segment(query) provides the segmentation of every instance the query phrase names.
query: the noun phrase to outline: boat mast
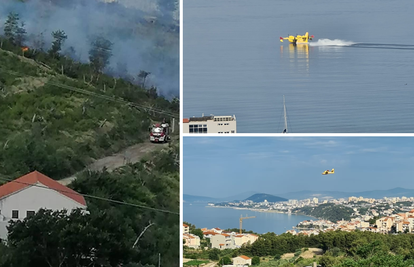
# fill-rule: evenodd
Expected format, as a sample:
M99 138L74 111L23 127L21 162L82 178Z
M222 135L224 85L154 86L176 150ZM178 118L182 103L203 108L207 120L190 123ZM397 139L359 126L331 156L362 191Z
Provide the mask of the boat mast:
M285 97L283 94L284 113L285 127L283 133L287 133L288 132L287 119L286 109L285 102Z

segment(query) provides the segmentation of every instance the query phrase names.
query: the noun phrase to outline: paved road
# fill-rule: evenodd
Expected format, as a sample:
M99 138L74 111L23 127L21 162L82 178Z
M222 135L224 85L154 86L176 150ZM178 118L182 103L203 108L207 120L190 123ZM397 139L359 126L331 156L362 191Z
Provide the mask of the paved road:
M109 172L117 168L125 165L129 163L135 163L141 160L144 156L153 151L160 150L168 146L167 142L163 144L152 143L145 141L143 143L131 146L120 152L110 156L97 160L90 165L86 169L93 171L97 171L102 170L105 166ZM58 182L64 185L68 185L69 184L76 179L77 174L60 180Z

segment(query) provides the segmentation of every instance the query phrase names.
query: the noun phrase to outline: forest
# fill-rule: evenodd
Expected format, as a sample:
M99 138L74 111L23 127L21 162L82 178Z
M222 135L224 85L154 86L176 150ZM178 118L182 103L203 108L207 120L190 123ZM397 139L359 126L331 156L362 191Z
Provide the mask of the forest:
M357 231L347 232L338 230L334 231L322 232L317 235L293 235L289 233L278 235L274 233L269 233L261 235L257 241L252 244L244 244L241 248L220 250L215 248L207 250L197 250L184 247L184 258L192 259L200 261L206 260L215 261L220 265L221 259L227 258L223 261L242 255L257 259L255 265L262 267L266 267L277 266L281 267L294 266L298 267L311 266L313 262L325 267L366 267L370 266L391 267L406 267L414 264L414 235L401 233L399 234L383 234L368 232ZM304 257L307 251L311 250L311 248L320 249L322 253L311 257ZM190 225L190 231L196 233L198 229L194 226ZM286 258L286 254L292 254L292 257Z

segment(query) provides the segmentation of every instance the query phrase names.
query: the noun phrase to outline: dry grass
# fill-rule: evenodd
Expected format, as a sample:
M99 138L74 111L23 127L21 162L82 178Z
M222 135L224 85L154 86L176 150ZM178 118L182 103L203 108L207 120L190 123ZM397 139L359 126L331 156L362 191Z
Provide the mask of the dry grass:
M300 256L301 257L305 259L313 258L315 256L319 256L323 255L323 250L318 248L310 248L306 251L301 250L303 251L302 252ZM294 253L286 253L281 256L281 259L286 259L286 260L290 259L294 257Z

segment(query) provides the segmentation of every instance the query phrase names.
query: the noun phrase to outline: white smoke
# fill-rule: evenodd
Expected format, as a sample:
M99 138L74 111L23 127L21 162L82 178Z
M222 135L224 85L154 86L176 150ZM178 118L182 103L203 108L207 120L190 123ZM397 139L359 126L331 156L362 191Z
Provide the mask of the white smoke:
M96 0L32 0L25 2L14 0L0 0L0 34L3 34L3 28L9 12L19 13L20 21L25 23L28 37L27 44L30 48L33 44L35 39L39 39L42 33L46 51L50 48L52 40L51 32L58 30L64 30L68 37L62 48L62 52L83 63L88 63L91 40L97 35L101 35L113 43L112 55L107 71L116 76L123 76L136 77L140 70L152 73L148 78L147 86L156 85L160 93L168 98L179 95L179 30L175 21L167 20L160 10L151 5L148 0L133 8L126 7L129 0L123 0L122 3L107 1L107 3Z

